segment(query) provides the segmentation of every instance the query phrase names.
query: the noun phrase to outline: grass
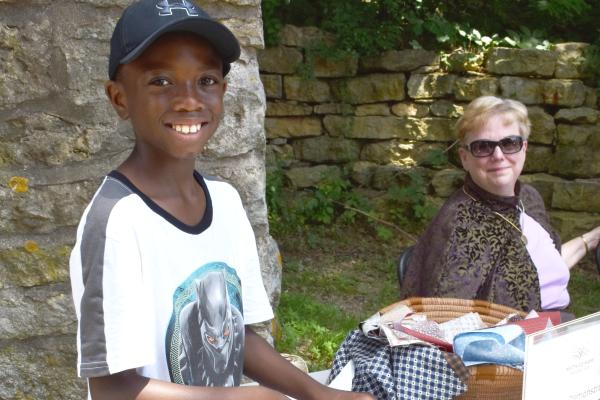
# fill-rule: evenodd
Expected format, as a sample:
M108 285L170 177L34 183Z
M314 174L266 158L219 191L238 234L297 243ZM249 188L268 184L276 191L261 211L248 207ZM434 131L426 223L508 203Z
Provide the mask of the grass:
M402 240L386 241L378 240L374 231L370 227L356 226L332 225L311 227L310 235L302 231L288 232L276 236L284 260L281 302L276 312L281 329L276 334L276 347L281 352L297 354L306 360L311 371L329 368L336 350L349 331L356 328L359 322L374 313L380 308L397 300L399 295L395 272L396 261Z
M410 243L402 237L395 237L387 241L381 241L370 226L350 225L312 226L305 230L274 232L284 260L281 302L276 311L280 329L275 334L277 349L281 352L297 354L306 360L311 371L329 368L336 350L349 331L357 327L358 323L371 315L381 308L398 300L399 292L394 268L401 250ZM571 298L570 311L580 317L600 310L600 276L590 256L572 271L569 287Z
M320 370L330 368L332 358L347 332L355 328L357 321L357 317L346 314L337 306L323 303L314 300L305 294L283 293L278 310L278 314L281 321L281 335L277 343L278 351L301 355L308 365L311 371Z
M576 268L572 272L569 284L569 291L571 298L570 310L578 317L584 316L596 312L600 311L600 276L596 268Z

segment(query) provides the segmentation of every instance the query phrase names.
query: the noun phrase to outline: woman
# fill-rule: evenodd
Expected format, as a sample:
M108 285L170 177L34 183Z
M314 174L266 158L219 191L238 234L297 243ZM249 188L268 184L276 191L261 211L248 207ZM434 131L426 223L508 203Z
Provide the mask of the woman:
M518 179L525 161L530 125L526 107L520 102L488 96L475 99L467 106L457 125L460 157L463 167L467 172L464 185L449 198L423 234L415 247L404 277L401 293L403 297L417 296L430 297L451 297L486 300L526 311L537 310L564 309L570 303L567 288L570 269L591 249L597 247L600 240L600 226L561 245L560 239L550 225L541 196L532 186L520 183Z

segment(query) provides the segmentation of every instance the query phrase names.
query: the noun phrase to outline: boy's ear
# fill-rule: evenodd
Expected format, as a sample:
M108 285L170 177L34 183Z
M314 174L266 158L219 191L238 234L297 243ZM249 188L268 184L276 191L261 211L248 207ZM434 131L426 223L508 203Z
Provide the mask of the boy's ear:
M227 91L228 86L228 82L227 79L223 79L223 91L222 89L223 96L224 98L224 96Z
M125 91L122 83L115 80L108 80L105 84L105 93L111 104L119 116L121 118L125 120L129 118L129 113Z

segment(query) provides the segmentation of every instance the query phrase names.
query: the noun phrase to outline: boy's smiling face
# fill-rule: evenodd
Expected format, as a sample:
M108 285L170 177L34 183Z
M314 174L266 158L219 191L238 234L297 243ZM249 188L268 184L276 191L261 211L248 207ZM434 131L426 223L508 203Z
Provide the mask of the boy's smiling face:
M109 81L106 85L106 92L115 109L122 118L131 120L136 136L136 143L134 153L146 160L193 159L202 151L207 142L216 130L223 115L223 98L227 86L222 71L222 61L211 45L194 34L184 33L168 33L158 39L139 57L130 63L121 65L115 81Z

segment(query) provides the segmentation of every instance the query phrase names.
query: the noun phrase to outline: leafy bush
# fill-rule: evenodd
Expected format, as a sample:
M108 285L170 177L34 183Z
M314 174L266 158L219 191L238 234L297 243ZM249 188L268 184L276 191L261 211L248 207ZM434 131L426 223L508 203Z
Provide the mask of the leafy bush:
M336 209L339 209L341 204L344 200L351 185L349 181L330 176L325 178L325 180L319 183L314 193L302 206L300 210L309 222L327 224L331 224L336 217Z
M504 45L535 47L545 42L568 41L596 42L600 37L597 22L600 18L600 8L597 0L521 0L508 2L503 0L457 0L453 1L425 0L262 0L266 42L271 45L277 42L277 33L283 24L292 24L300 26L316 26L334 34L337 39L336 48L348 53L364 55L373 54L394 48L425 47L431 49L449 50L472 47L475 43L469 34L478 35L482 38L508 38ZM483 40L479 45L490 45ZM481 18L482 14L494 18Z
M407 173L410 179L410 184L403 186L395 185L390 188L387 193L386 199L393 222L400 224L402 226L410 227L413 232L421 228L430 221L437 211L437 208L427 196L427 185L423 176L417 170L412 170Z
M266 194L269 222L272 229L277 232L302 229L311 224L331 225L336 222L349 223L354 222L359 213L367 214L371 208L369 201L358 193L348 179L335 176L324 176L322 181L313 189L307 189L301 192L286 191L284 187L284 173L281 167L270 169L267 173L267 185ZM285 196L292 196L291 200Z
M266 177L266 197L267 207L269 211L268 216L270 226L280 224L286 210L284 206L284 201L281 195L284 185L284 174L281 167L277 166L276 168L268 169Z
M586 83L590 86L595 87L598 95L600 95L600 41L599 43L590 45L585 52L585 58L584 69L586 76Z
M358 221L357 219L370 225L381 239L388 240L397 232L414 241L415 237L404 229L415 232L426 224L437 211L437 207L427 195L428 183L420 171L411 169L407 174L409 181L405 186L392 185L383 197L384 207L375 208L371 200L354 188L348 179L335 176L327 176L314 188L295 193L284 188L283 171L278 167L267 172L267 191L268 217L271 230L276 234L284 234L293 231L304 231L309 241L311 237L311 226L317 225L350 224ZM445 161L445 154L431 153L423 163L434 166ZM293 201L286 201L286 196L293 196Z

